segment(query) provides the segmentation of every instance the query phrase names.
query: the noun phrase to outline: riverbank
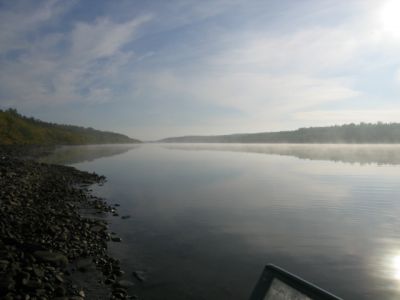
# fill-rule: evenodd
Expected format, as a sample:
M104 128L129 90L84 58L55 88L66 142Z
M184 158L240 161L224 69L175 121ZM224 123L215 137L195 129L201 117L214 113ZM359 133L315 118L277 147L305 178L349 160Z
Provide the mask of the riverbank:
M109 256L107 250L107 241L117 242L121 240L107 232L106 213L115 213L116 208L108 205L105 201L90 194L89 185L96 183L103 183L106 177L77 170L71 167L39 163L22 157L20 150L16 151L0 148L0 299L134 299L136 296L128 296L128 290L132 284L128 281L122 279L124 273L120 267L119 261ZM83 217L82 212L91 212Z

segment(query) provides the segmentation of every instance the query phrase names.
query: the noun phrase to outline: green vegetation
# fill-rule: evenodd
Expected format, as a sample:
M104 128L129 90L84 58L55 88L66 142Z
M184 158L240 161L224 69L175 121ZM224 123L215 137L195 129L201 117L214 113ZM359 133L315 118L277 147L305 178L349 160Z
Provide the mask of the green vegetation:
M400 123L378 123L374 124L369 123L349 124L340 126L320 127L303 128L293 131L267 132L263 133L225 135L215 136L189 136L169 138L160 141L162 142L203 143L353 143L368 144L387 143L391 144L396 143L400 143Z
M141 142L121 134L96 130L92 128L87 128L69 125L62 125L44 122L33 118L29 118L21 115L14 109L9 109L5 111L0 110L0 144L24 144L47 145L67 145L90 144L102 144L125 143L136 143Z

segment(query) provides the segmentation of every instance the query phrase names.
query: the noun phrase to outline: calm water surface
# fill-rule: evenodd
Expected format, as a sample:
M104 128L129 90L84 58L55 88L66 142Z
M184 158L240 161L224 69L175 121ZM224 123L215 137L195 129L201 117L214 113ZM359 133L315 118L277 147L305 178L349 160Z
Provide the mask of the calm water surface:
M120 203L120 214L132 215L126 221L118 217L110 217L112 229L122 237L123 243L111 243L111 251L120 258L127 273L138 269L145 272L147 279L144 284L138 284L138 294L145 299L247 299L265 264L274 263L346 299L400 299L400 146L277 145L146 144L139 146L98 146L61 148L51 159L57 162L63 161L80 169L104 174L109 181L102 187L96 188L95 193L107 198L110 203Z

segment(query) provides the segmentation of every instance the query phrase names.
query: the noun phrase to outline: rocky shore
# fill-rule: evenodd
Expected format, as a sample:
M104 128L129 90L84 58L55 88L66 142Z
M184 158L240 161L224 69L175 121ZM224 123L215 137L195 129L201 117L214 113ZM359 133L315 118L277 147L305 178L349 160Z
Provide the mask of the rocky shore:
M33 160L17 158L9 151L3 151L0 147L0 299L69 299L73 300L86 299L137 299L127 294L132 282L122 279L124 274L118 261L107 254L107 243L111 241L118 242L120 238L109 235L107 223L103 215L109 213L115 213L116 208L107 205L105 201L90 194L89 186L94 183L102 183L106 179L102 176L79 171L71 167L39 163ZM90 216L81 214L83 210L90 211Z

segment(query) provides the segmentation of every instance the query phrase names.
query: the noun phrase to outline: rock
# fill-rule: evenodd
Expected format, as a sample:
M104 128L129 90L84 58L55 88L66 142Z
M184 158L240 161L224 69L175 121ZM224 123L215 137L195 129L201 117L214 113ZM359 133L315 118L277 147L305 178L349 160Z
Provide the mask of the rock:
M64 287L60 286L56 287L56 288L54 292L55 295L60 297L65 295L66 293L66 291Z
M27 285L31 277L29 273L25 272L21 272L19 275L22 279L21 281L23 285Z
M15 286L16 283L10 274L9 276L8 276L4 278L0 278L0 291L6 291L13 290Z
M123 215L125 216L121 216L121 219L128 219L132 216L128 215Z
M106 228L104 226L96 225L92 227L91 226L91 230L97 233L100 232L104 231Z
M93 265L92 259L88 258L84 258L86 259L80 259L76 262L76 266L79 271L83 272L87 272L87 271L95 268L94 263Z
M122 242L122 239L119 237L111 237L111 240L114 242Z
M5 270L9 264L9 261L7 260L0 260L0 270Z
M42 297L46 295L46 290L44 289L36 289L35 293L39 298L40 296L42 300L44 298Z
M40 279L34 280L36 279L30 279L32 280L28 280L25 285L27 285L25 286L31 289L34 290L38 289L42 287L42 283Z
M119 287L125 288L129 288L134 286L134 283L130 281L126 280L121 280L117 282L116 283L115 285Z
M133 271L132 274L135 278L141 282L144 282L146 279L144 275L144 272L142 271Z
M115 281L115 280L111 278L108 278L103 282L107 285L109 285L114 283Z
M44 271L41 267L37 266L34 266L32 269L34 274L38 277L40 277L40 278L44 276Z
M47 262L60 267L64 268L67 266L68 262L68 258L64 255L60 253L47 251L35 251L34 254L34 256L41 260L45 262Z
M10 293L8 293L4 298L4 300L14 300L14 298L12 294Z
M89 296L82 291L78 296L79 287L75 286L74 276L87 276L73 272L75 266L80 271L90 271L101 272L109 285L110 292L117 290L115 298L127 299L126 289L115 284L123 273L118 261L107 255L107 240L111 240L106 220L87 218L85 213L94 215L97 211L118 215L117 211L103 200L89 194L90 189L78 187L83 181L88 185L105 179L100 176L79 171L71 167L41 164L33 161L16 159L9 156L0 160L0 299L44 300L48 299L69 300L79 300ZM121 238L114 237L113 242L121 242ZM2 156L2 146L0 146L0 159ZM70 266L69 261L75 262ZM122 216L123 219L130 216ZM68 274L72 275L67 279ZM71 297L66 295L76 295Z
M126 298L124 293L113 293L113 296L117 299L125 299Z
M55 278L59 283L63 283L64 281L64 279L62 278L63 277L58 274L57 275L56 273Z

